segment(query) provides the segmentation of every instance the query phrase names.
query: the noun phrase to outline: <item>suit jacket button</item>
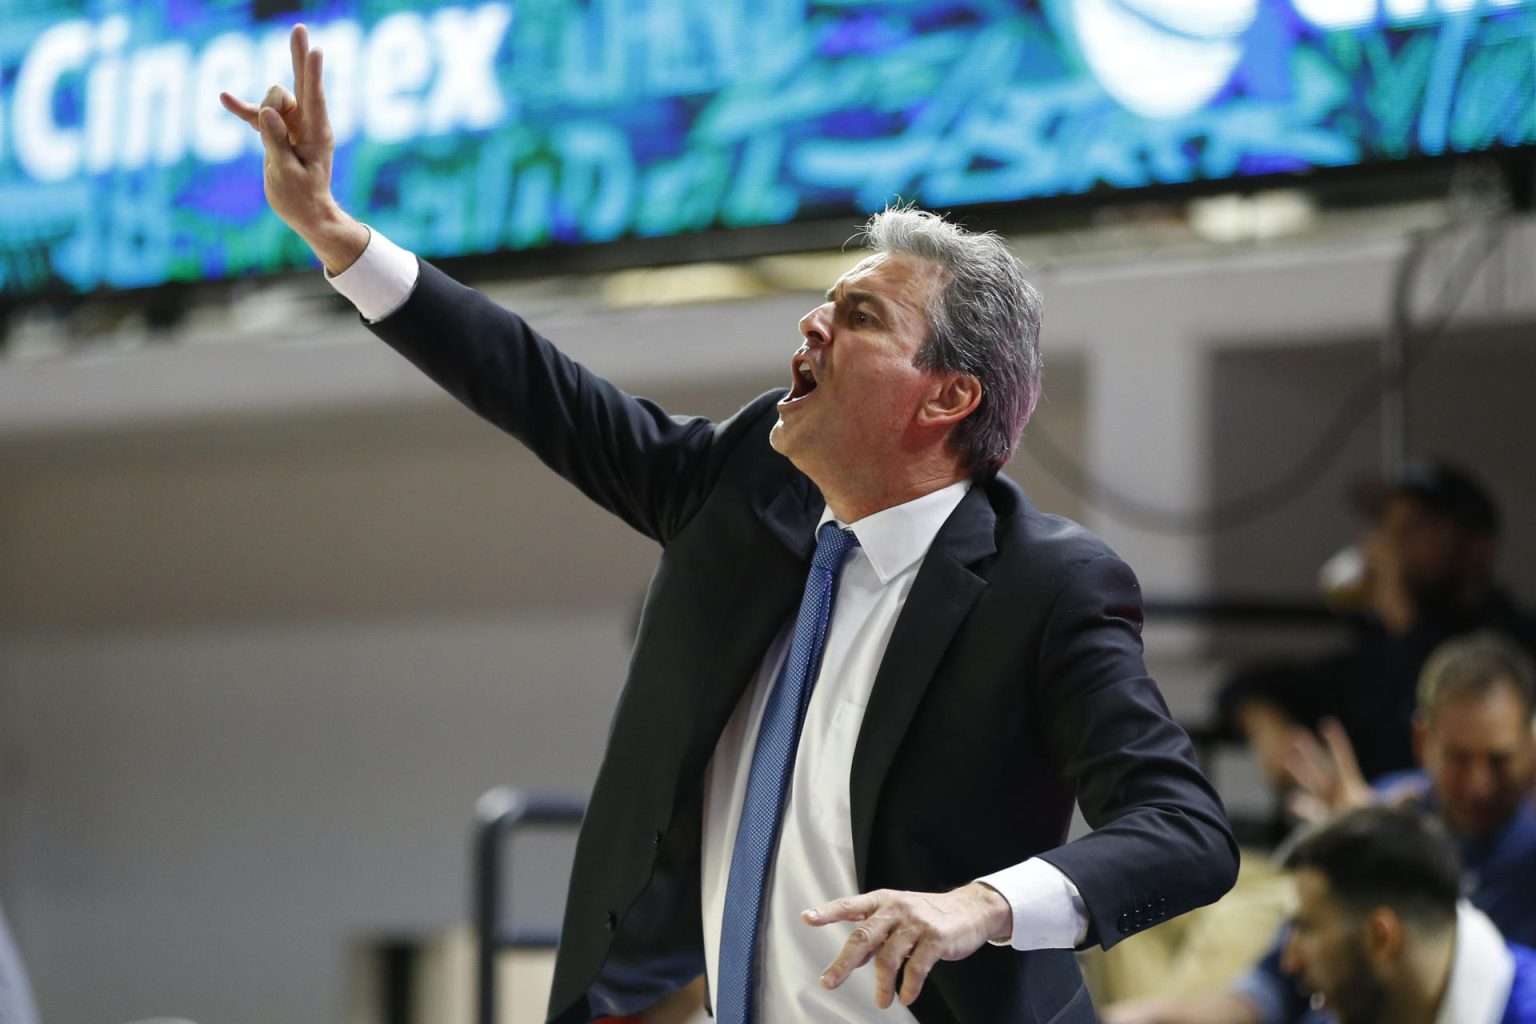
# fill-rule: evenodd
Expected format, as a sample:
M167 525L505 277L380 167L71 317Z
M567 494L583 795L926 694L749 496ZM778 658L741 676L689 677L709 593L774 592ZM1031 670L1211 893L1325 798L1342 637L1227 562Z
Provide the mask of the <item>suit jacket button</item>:
M1128 915L1122 913L1118 920L1118 927L1121 934L1129 934L1132 929L1130 925Z
M662 845L664 836L663 831L658 829L654 834L653 844L655 848L660 849Z
M611 932L616 930L617 922L617 916L615 912L609 911L606 915L605 923L607 929Z

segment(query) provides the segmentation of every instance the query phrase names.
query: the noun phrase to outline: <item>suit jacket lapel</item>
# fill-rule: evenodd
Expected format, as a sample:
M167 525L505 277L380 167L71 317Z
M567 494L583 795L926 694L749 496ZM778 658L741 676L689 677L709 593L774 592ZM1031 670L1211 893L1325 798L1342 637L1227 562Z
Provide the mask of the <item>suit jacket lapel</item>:
M815 527L824 506L819 490L799 476L773 494L757 514L762 527L734 572L727 594L721 595L720 611L730 613L719 620L713 650L716 685L706 686L697 696L691 733L689 766L680 774L680 786L703 773L703 767L775 637L794 614L802 595L814 545Z
M875 679L858 738L850 774L850 804L856 871L861 887L865 887L869 845L875 811L881 789L901 741L951 639L987 585L985 579L968 567L995 552L995 517L982 484L974 485L940 530L922 564L898 619Z
M760 519L766 529L796 556L805 560L807 569L815 547L816 525L825 507L825 503L818 489L804 476L797 474L788 485L779 490L759 514ZM803 590L804 579L799 582Z

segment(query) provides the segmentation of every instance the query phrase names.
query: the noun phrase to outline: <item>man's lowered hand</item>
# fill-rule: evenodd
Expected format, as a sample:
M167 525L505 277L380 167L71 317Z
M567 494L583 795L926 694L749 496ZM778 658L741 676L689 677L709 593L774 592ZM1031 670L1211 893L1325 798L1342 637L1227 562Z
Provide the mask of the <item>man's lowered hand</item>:
M1004 940L1012 933L1013 910L1001 894L983 883L975 882L944 894L882 890L836 900L802 912L803 921L817 927L841 921L858 922L841 951L822 976L821 983L830 990L839 987L854 970L873 960L876 973L876 1004L884 1010L898 997L904 1006L915 1002L936 962L964 959L990 940ZM901 977L899 994L897 988L898 973Z

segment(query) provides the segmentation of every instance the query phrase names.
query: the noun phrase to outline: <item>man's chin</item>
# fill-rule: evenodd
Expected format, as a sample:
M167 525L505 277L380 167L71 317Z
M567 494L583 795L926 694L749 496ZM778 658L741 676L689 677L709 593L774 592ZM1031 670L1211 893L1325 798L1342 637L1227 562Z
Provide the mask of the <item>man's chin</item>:
M788 429L781 415L770 431L769 440L770 447L780 454L788 457L789 453L786 449L788 445L788 439L787 435Z
M786 458L799 470L814 479L807 456L810 452L803 432L787 425L782 418L770 430L769 443L773 450Z
M793 460L806 444L805 425L788 423L781 412L779 419L770 430L769 439L770 446L779 453Z
M1476 839L1482 838L1499 829L1513 814L1513 809L1507 813L1500 809L1476 812L1461 815L1459 820L1452 819L1451 823L1455 831L1466 837Z

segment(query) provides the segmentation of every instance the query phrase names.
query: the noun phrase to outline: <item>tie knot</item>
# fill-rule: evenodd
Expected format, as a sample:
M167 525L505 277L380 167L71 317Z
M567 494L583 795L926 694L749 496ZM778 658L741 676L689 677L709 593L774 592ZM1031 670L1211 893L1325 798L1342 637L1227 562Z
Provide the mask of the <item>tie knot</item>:
M814 567L836 572L840 568L843 558L847 552L858 545L857 537L850 531L842 528L830 521L820 527L817 537L817 545L813 560Z

